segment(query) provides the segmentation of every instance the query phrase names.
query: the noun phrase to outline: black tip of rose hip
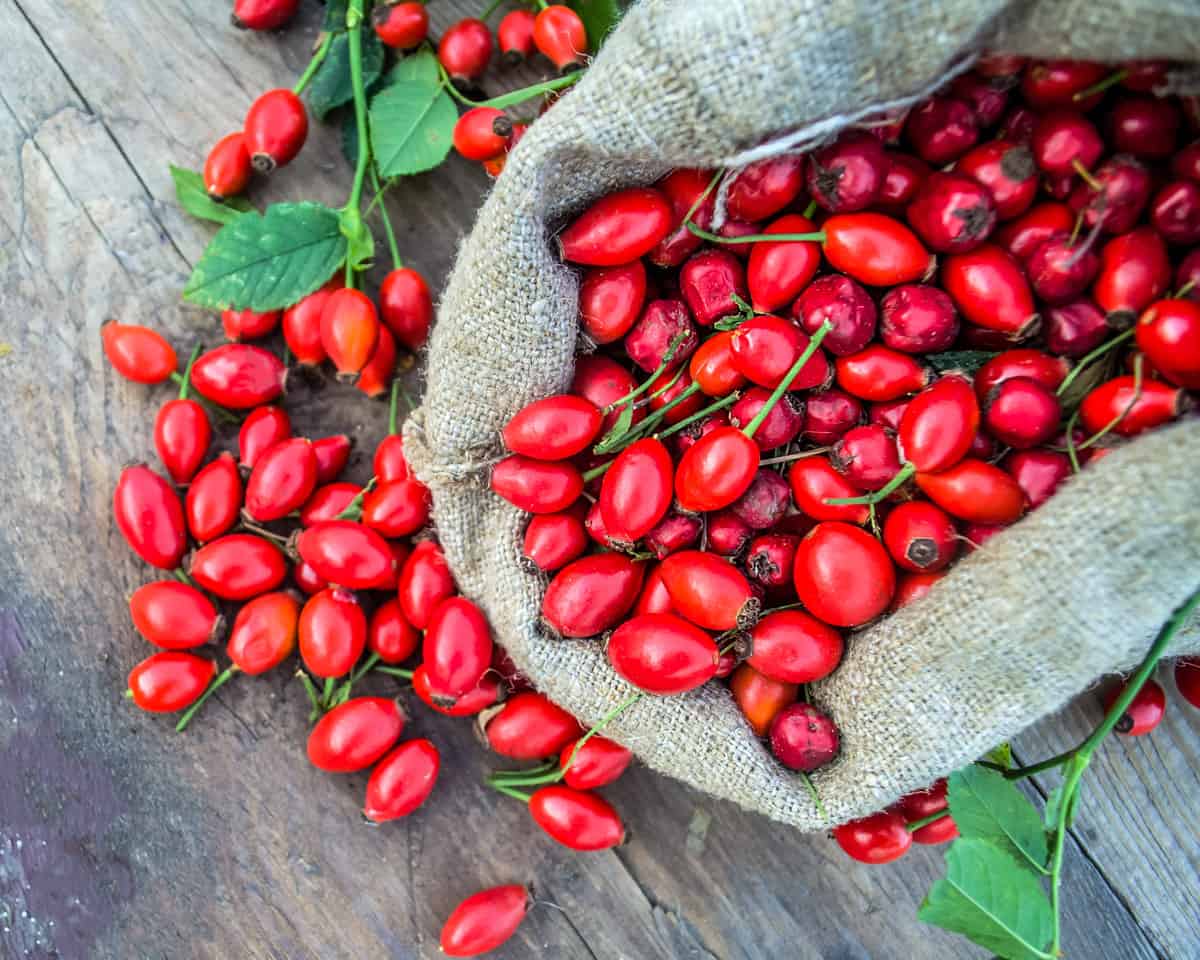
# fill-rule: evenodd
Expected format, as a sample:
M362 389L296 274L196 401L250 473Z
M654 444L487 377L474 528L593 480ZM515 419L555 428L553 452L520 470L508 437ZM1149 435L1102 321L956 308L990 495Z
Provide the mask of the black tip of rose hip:
M1113 728L1117 733L1126 734L1130 732L1133 728L1134 722L1129 713L1123 713Z
M509 50L502 53L502 62L505 67L514 67L524 62L525 58L523 54L517 50Z
M938 556L938 549L934 541L928 538L917 538L912 541L906 551L906 558L916 566L923 568L934 562Z
M371 18L373 23L377 26L381 26L385 24L389 18L392 7L391 3L385 3L375 8L372 13Z
M248 27L235 13L230 15L230 21L233 27L240 30L244 30Z
M572 61L559 68L559 74L563 76L574 73L584 68L583 65L580 61Z
M1126 309L1117 309L1107 313L1105 319L1107 326L1114 332L1124 332L1132 328L1136 319L1136 315L1133 311Z
M269 174L275 169L276 165L274 158L267 154L261 153L255 153L250 160L255 171L261 174Z
M495 135L502 138L508 138L512 136L513 130L513 125L511 119L504 115L495 118L492 123L492 130Z

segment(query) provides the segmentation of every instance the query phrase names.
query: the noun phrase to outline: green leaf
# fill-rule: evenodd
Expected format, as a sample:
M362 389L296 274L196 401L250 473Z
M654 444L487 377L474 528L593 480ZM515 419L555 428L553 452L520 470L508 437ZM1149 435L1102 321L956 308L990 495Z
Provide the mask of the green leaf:
M1008 960L1046 960L1050 955L1045 951L1053 936L1053 914L1045 893L1037 879L1021 868L1006 851L983 839L963 837L954 842L946 856L947 876L935 883L917 912L919 920L962 935Z
M1070 412L1079 406L1085 396L1098 386L1112 377L1116 369L1116 365L1120 352L1119 350L1111 350L1093 362L1079 373L1060 397L1060 402L1064 411Z
M1063 797L1061 783L1048 794L1043 813L1043 818L1046 830L1052 833L1057 830L1057 824Z
M630 401L621 407L619 414L611 429L594 448L593 453L602 454L611 451L625 436L631 428L634 412L634 403Z
M620 19L623 11L617 0L569 0L567 5L578 13L585 27L591 51L597 50Z
M360 271L368 268L374 255L374 239L370 230L363 221L357 210L344 210L340 217L341 232L348 242L347 255L354 270Z
M1006 741L987 753L986 758L992 762L1007 769L1011 769L1013 762L1013 756L1011 744Z
M311 110L322 120L332 109L352 101L354 96L350 67L349 38L344 32L333 37L328 54L318 69L308 88L308 99ZM384 58L384 48L373 30L362 29L362 67L364 87L368 87L381 76Z
M242 197L235 197L222 202L215 201L206 192L202 175L197 172L170 165L169 168L175 187L177 201L186 212L198 218L224 224L232 223L247 212L253 210L252 205Z
M348 7L348 0L327 0L324 20L322 28L323 31L333 33L345 31L346 27L346 18Z
M346 258L347 241L340 231L338 212L320 204L308 202L271 205L264 216L244 215L221 229L207 247L184 288L184 298L199 305L219 309L231 308L261 311L285 308L325 284Z
M348 110L342 115L341 138L341 144L343 153L352 168L357 166L359 140L355 114L352 110Z
M950 775L948 796L951 815L962 836L989 840L1010 851L1016 858L1038 872L1043 873L1048 854L1046 839L1039 814L1013 783L997 772L974 764Z
M982 365L992 358L998 355L997 352L989 351L961 350L963 351L950 351L925 356L925 360L938 372L959 371L971 375L975 373Z
M430 46L423 46L417 50L399 59L387 75L385 82L389 86L394 83L409 82L426 86L431 90L440 87L440 76L436 56Z
M399 81L386 87L373 99L370 109L370 133L372 149L380 175L385 178L420 173L438 166L446 157L451 147L453 131L458 115L454 102L440 87L431 89L426 84L410 81Z

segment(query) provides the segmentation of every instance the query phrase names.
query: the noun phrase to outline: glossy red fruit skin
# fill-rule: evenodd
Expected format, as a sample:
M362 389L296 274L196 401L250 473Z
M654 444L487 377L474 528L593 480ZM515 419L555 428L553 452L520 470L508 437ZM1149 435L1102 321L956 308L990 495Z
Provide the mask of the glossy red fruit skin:
M959 546L957 529L948 515L935 505L922 501L911 501L897 506L888 515L883 528L883 540L895 563L903 570L911 572L937 572L948 566L956 556Z
M239 131L222 137L212 148L206 158L203 173L203 180L206 191L211 198L219 202L241 194L249 183L253 170L243 133Z
M206 352L197 359L192 368L191 384L203 397L229 409L248 409L269 403L282 393L286 371L281 361L267 350L253 345L230 343Z
M1006 380L1016 377L1031 378L1054 392L1065 378L1070 369L1070 364L1062 358L1032 348L1018 348L1003 352L992 358L977 370L974 381L977 398L984 403L994 389Z
M869 410L868 422L878 424L894 430L898 430L904 414L912 398L901 398L891 401L871 403Z
M270 542L254 535L234 533L220 537L199 548L191 557L188 573L203 589L223 599L232 600L243 600L274 589L282 583L287 573L286 561L281 551Z
M838 730L831 719L812 705L805 703L796 703L783 708L774 718L769 733L772 753L787 769L810 772L830 762L838 752L840 741Z
M557 755L567 744L572 743L584 733L583 728L573 716L552 702L543 694L531 691L523 691L515 694L504 703L480 718L480 726L491 749L498 754L516 760L534 760Z
M685 217L691 211L691 221L704 230L711 227L716 197L712 194L701 200L713 176L712 172L695 168L677 168L658 182L655 187L668 198L672 213L669 232L646 256L650 263L665 268L677 267L700 247L703 241L682 225ZM699 202L699 206L692 212L693 205Z
M628 619L616 629L608 640L607 652L610 663L620 676L644 692L657 695L674 695L696 688L714 677L720 656L715 643L707 633L680 617L672 614L645 614Z
M175 351L162 335L145 327L108 320L100 329L104 353L112 366L125 378L134 382L152 384L163 382L175 371L178 363Z
M987 188L964 174L933 172L922 184L906 211L908 222L928 247L941 253L964 253L979 247L994 230L997 219L995 205Z
M1139 317L1136 329L1136 343L1155 366L1171 382L1190 389L1200 389L1200 303L1182 299L1168 299L1155 302Z
M1112 332L1103 313L1088 299L1083 298L1047 310L1044 319L1044 334L1047 347L1054 354L1075 359L1080 358L1102 343Z
M888 863L900 858L910 849L912 840L903 817L898 813L891 811L882 811L834 828L833 837L844 852L854 860L873 865Z
M1181 696L1194 707L1200 710L1200 658L1190 657L1177 660L1174 667L1174 675L1177 688Z
M960 325L953 301L939 288L930 285L910 284L892 288L881 300L880 338L887 347L907 353L916 354L935 353L948 349L958 337Z
M580 285L579 300L582 330L597 344L613 343L628 333L639 316L645 301L647 281L645 268L639 259L630 263L609 267L593 268L585 273Z
M1119 436L1129 437L1161 425L1175 418L1189 404L1185 392L1160 381L1146 379L1142 382L1140 393L1135 388L1135 378L1131 376L1120 376L1100 385L1087 394L1079 408L1081 424L1090 435L1098 433L1119 417L1111 432Z
M1077 104L1079 109L1090 109L1098 101L1098 97L1089 97L1080 101L1074 100L1075 95L1082 92L1105 78L1112 68L1104 64L1074 60L1049 60L1031 64L1022 76L1021 93L1033 108L1043 109L1053 106L1069 106Z
M514 454L497 463L493 469L490 486L492 491L523 511L536 514L558 512L567 508L579 497L583 489L582 476L574 466L566 462L543 462Z
M937 844L946 842L958 836L958 830L948 812L947 794L947 782L943 777L925 790L915 792L904 797L895 804L892 809L903 817L909 824L942 811L947 811L946 816L912 832L912 838L915 842L925 844Z
M922 280L931 272L934 261L915 234L900 221L879 213L865 212L833 215L821 227L826 235L823 251L827 260L833 268L869 286L890 286Z
M580 558L567 565L552 579L543 598L542 616L553 629L563 636L583 638L597 635L617 625L638 599L644 574L644 565L618 553L602 553Z
M1015 341L1023 339L1035 333L1040 323L1028 283L1018 262L1002 248L985 243L970 253L950 255L943 261L941 272L942 285L967 321L985 329L996 331Z
M175 484L184 484L190 481L204 460L212 435L211 425L206 412L200 404L190 399L176 399L167 402L160 409L156 417L154 432L155 448L161 460Z
M672 215L670 203L660 192L650 188L630 188L604 196L587 209L560 234L559 241L563 260L588 266L615 266L635 260L647 253L670 231Z
M374 823L380 823L409 815L423 803L433 790L440 768L440 754L432 742L422 738L404 742L384 757L372 772L367 784L363 814L366 819Z
M799 533L762 533L750 542L743 565L746 572L753 582L770 592L786 588L790 582L796 548L799 542Z
M1117 723L1115 732L1129 736L1142 736L1152 731L1161 721L1166 709L1165 693L1162 687L1153 679L1147 679ZM1111 689L1102 701L1106 712L1111 709L1124 689L1123 684Z
M159 475L143 463L123 469L113 496L113 508L116 524L131 548L146 562L158 568L169 570L177 568L186 548L187 537L183 508L176 491Z
M442 601L434 610L426 628L422 646L422 659L433 685L453 697L463 696L476 687L491 664L493 645L490 627L484 614L475 604L463 597L451 597Z
M289 163L300 151L307 137L308 121L306 110L300 98L289 89L280 88L265 92L249 107L243 126L246 149L249 151L254 169L262 173L268 173Z
M398 599L393 598L386 601L377 608L369 621L366 644L368 650L378 656L384 664L397 665L407 660L416 652L421 640L421 636L403 614Z
M329 773L349 773L364 769L372 764L386 753L400 736L405 724L405 715L395 701L382 697L357 697L333 708L320 719L309 735L307 749L308 760L317 768Z
M246 486L245 509L251 517L261 523L279 519L298 509L308 500L316 486L316 459L311 442L305 438L293 438L277 444L267 450L257 459Z
M250 471L266 451L289 439L291 435L291 427L289 417L280 407L264 406L253 410L243 423L239 431L239 448L240 464L244 470Z
M851 428L863 421L863 407L859 400L840 390L828 389L807 395L804 405L803 435L806 439L817 445L827 445L834 442Z
M1097 253L1085 246L1072 243L1066 233L1051 237L1038 246L1027 260L1025 266L1030 284L1038 298L1050 305L1063 304L1075 299L1087 289L1099 269L1100 263Z
M501 20L496 31L496 38L506 65L515 66L530 57L534 51L533 33L535 16L531 11L523 9L509 11Z
M1092 172L1092 180L1101 185L1098 191L1081 179L1068 197L1071 208L1083 216L1083 226L1089 229L1099 226L1105 233L1114 234L1126 232L1135 226L1150 196L1152 181L1150 173L1141 163L1129 156L1119 155L1107 160Z
M903 207L913 198L924 179L930 172L930 168L925 162L910 154L893 151L889 151L887 155L888 167L877 200L878 205L890 208Z
M526 528L523 543L523 556L541 570L548 572L558 570L579 557L587 550L588 536L584 526L581 511L573 508L559 513L540 515L531 518Z
M785 155L754 162L741 170L731 181L727 191L726 208L731 219L747 221L761 221L773 216L791 204L800 196L804 182L804 159L795 155Z
M860 528L843 522L827 521L818 524L801 541L795 558L794 579L797 596L811 614L828 624L841 627L857 627L875 618L887 608L895 588L895 569L885 549L875 538Z
M1025 145L1005 140L995 140L975 147L957 162L955 171L976 181L988 191L994 204L997 219L1005 222L1026 213L1036 197L1038 183L1037 172L1031 152Z
M895 594L889 611L894 612L926 595L935 583L946 575L945 571L934 573L910 573L901 575L898 580Z
M1050 450L1026 450L1010 453L1000 464L1018 483L1025 495L1031 509L1035 509L1051 497L1057 489L1071 474L1071 464L1066 454Z
M250 29L258 31L274 30L284 25L292 19L299 7L299 0L235 0L232 18L234 26L243 29Z
M362 487L356 484L347 482L336 482L318 487L300 510L299 518L302 526L308 527L320 522L335 519L362 493Z
M562 747L559 758L559 768L564 771L563 781L567 786L577 790L593 790L611 783L620 777L634 759L630 750L601 735L596 734L583 741L575 740Z
M846 477L855 488L864 491L875 491L883 488L900 471L901 463L894 433L887 428L874 423L853 428L837 441L830 455L830 461L835 469Z
M329 587L309 598L301 613L299 623L299 646L301 658L309 672L319 678L341 677L349 673L365 649L367 636L367 618L353 593L339 587Z
M367 295L353 287L333 291L323 307L320 321L322 346L341 377L353 378L364 368L370 359L379 337L380 325L375 305Z
M530 813L540 828L562 845L578 851L594 851L612 848L623 842L625 834L619 815L609 804L597 795L560 785L540 787L532 796L529 802Z
M702 393L709 397L722 397L745 386L747 380L735 365L732 349L733 331L718 331L703 342L689 360L688 377L698 386Z
M514 453L540 460L554 461L568 459L586 450L597 437L603 419L600 409L585 399L568 393L542 399L526 405L503 428L501 435L506 448Z
M1070 207L1063 203L1047 202L1035 206L1011 222L1000 227L992 239L996 244L1008 252L1020 262L1024 262L1042 242L1057 233L1071 232L1075 217Z
M734 557L740 554L752 538L753 532L744 522L729 510L722 510L708 517L708 545L711 550L721 556ZM669 612L669 602L666 610L637 611L640 612Z
M383 322L399 343L412 352L419 350L427 341L434 317L434 309L429 288L421 274L410 268L393 269L385 277L379 289L379 313Z
M433 685L430 680L423 664L418 664L413 672L413 690L426 706L444 715L457 717L476 715L502 698L503 692L503 682L491 676L485 676L477 687L464 696L457 698L451 697Z
M315 594L329 586L328 582L319 576L308 564L301 560L294 564L291 571L293 581L305 595L310 596Z
M224 452L198 472L189 487L185 501L185 511L188 528L193 538L201 543L214 539L231 529L238 520L242 499L242 480L232 456Z
M1179 299L1185 299L1195 302L1200 302L1200 249L1195 249L1190 252L1179 262L1175 278L1175 288L1180 291L1186 291L1179 294Z
M237 310L227 309L222 312L222 328L226 338L232 342L239 342L260 339L269 335L278 327L282 311L257 312L249 310Z
M914 108L908 115L905 132L909 142L921 158L935 167L939 167L958 158L976 144L979 137L978 124L972 107L963 101L952 97L937 96L925 101Z
M373 472L378 481L383 483L407 479L410 477L410 469L404 454L403 439L400 434L388 434L378 445L373 457Z
M373 12L372 20L375 33L383 44L393 49L410 50L421 44L428 36L429 20L424 2L403 2L378 6Z
M424 630L427 626L435 608L446 598L454 594L456 587L440 546L431 539L416 544L411 554L404 564L399 577L398 597L403 613L412 625L419 630Z
M429 521L431 505L430 493L427 487L415 479L408 479L380 484L366 494L363 503L362 523L390 539L410 536L425 527Z
M386 326L379 325L377 329L377 336L375 345L367 362L360 370L354 382L355 388L370 398L382 398L389 393L396 366L397 350L394 337Z
M745 269L738 258L728 251L720 249L707 249L694 254L682 266L679 277L681 293L697 323L707 327L722 318L738 312L732 296L736 295L744 300L750 298L745 276Z
M272 592L257 596L241 607L231 629L226 648L227 655L241 672L251 675L259 675L276 667L291 655L295 648L300 614L300 602L290 592Z
M450 957L475 957L495 949L508 940L516 930L534 901L524 886L517 885L491 887L474 894L460 903L449 917L441 930L440 945L441 952Z
M833 326L822 342L822 348L837 356L843 356L858 352L868 344L875 334L878 312L874 302L863 287L851 278L834 274L816 278L803 292L792 306L792 316L807 334L815 334L826 320Z
M575 374L569 392L583 397L601 409L618 400L635 388L637 384L629 371L608 357L596 354L580 356L576 361ZM607 432L615 423L620 411L614 410L605 416L601 433ZM639 422L645 415L641 407L634 411L633 423Z
M771 613L763 617L750 632L750 653L746 661L761 674L781 682L798 684L812 682L826 677L836 669L844 650L843 638L836 630L812 616L799 610L787 610Z
M1057 433L1062 413L1060 404L1054 392L1033 379L1018 377L1006 380L991 391L985 405L984 422L989 433L1006 445L1018 449L1028 449L1046 443Z
M862 492L833 467L826 458L816 456L795 461L789 468L789 482L796 507L804 514L816 520L840 520L862 525L869 518L869 508L863 504L829 505L828 500L861 496Z
M877 344L871 344L863 350L850 356L838 358L835 365L837 385L845 392L859 399L871 402L890 401L921 390L931 381L930 369L910 356Z
M779 711L796 700L799 689L798 685L778 681L761 674L748 664L744 663L734 669L730 677L730 692L756 737L766 737L772 722Z
M463 85L467 85L481 77L486 70L492 53L493 45L491 32L483 21L473 18L465 18L455 23L444 32L438 44L437 57L452 79Z
M492 107L475 107L468 110L460 116L453 130L453 145L459 154L469 160L482 162L495 158L505 152L512 134L512 123L503 111Z
M785 393L781 400L772 407L756 432L753 441L760 451L771 450L788 443L799 435L804 425L805 403L794 393ZM745 391L743 395L729 410L728 424L737 427L744 427L749 424L765 405L771 394L767 389L755 386ZM697 442L724 425L719 425L695 438ZM687 453L696 444L692 443L682 452Z
M744 574L724 558L699 550L688 550L675 553L665 558L659 566L659 573L669 593L674 611L694 624L709 630L721 631L748 627L757 619L759 604Z
M335 434L312 441L312 448L317 462L317 484L327 484L333 482L340 474L346 465L353 447L353 440L346 434Z
M328 284L284 310L281 327L285 342L298 363L307 366L317 366L327 359L320 335L320 318L327 300L335 288Z
M846 213L864 209L874 203L880 193L886 174L888 164L881 141L869 131L850 130L841 134L835 142L812 152L809 156L806 182L810 196L821 208L832 213Z
M295 545L300 557L314 569L318 575L327 581L350 590L385 589L392 586L396 580L395 558L386 541L380 534L356 522L347 520L333 520L317 524L302 531L296 539Z
M716 430L699 440L685 452L676 468L675 489L676 497L683 509L695 512L708 512L729 506L743 494L753 480L759 464L760 456L758 446L740 430L733 427L724 427Z
M1200 242L1200 185L1193 181L1177 180L1163 186L1154 196L1150 210L1150 222L1168 242L1181 245L1190 245Z
M174 580L161 580L142 585L129 598L130 615L135 628L147 641L164 650L186 650L211 642L221 630L223 622L216 609L204 594L190 586Z
M729 342L733 365L738 372L755 384L770 389L777 387L807 347L809 339L795 324L773 315L758 315L744 322L735 330ZM792 389L803 389L823 382L828 376L828 362L818 349L806 363L791 385Z
M1176 152L1181 113L1169 100L1152 97L1140 97L1122 96L1114 104L1108 117L1107 134L1112 150L1153 159L1171 158Z
M646 437L629 446L619 454L603 478L599 501L606 532L610 540L631 544L643 538L663 519L672 503L674 466L669 452L663 442L653 437Z
M588 39L583 21L575 11L565 5L554 4L542 8L535 18L533 37L536 48L561 71L580 61L588 52Z
M800 241L760 241L752 244L747 271L747 281L752 304L757 312L768 312L777 309L792 301L814 276L820 264L821 248L816 242ZM797 214L786 214L774 221L763 230L763 234L803 234L816 232L817 228L811 220Z
M1160 234L1152 228L1143 226L1110 239L1101 250L1101 268L1092 289L1092 296L1098 306L1112 316L1115 323L1132 322L1136 315L1165 294L1171 281L1171 267L1165 244Z
M1053 110L1042 115L1034 131L1031 146L1037 166L1047 174L1062 176L1075 174L1077 164L1088 170L1094 166L1104 151L1104 144L1092 123L1082 114L1073 110Z
M950 468L937 473L917 473L916 485L937 505L952 516L968 522L986 524L1008 524L1019 518L1025 507L1025 498L1023 492L1014 479L1000 468L973 458L965 458Z
M146 712L167 713L182 710L199 698L215 675L217 667L215 662L189 653L173 651L154 654L137 664L128 675L127 687L135 704Z

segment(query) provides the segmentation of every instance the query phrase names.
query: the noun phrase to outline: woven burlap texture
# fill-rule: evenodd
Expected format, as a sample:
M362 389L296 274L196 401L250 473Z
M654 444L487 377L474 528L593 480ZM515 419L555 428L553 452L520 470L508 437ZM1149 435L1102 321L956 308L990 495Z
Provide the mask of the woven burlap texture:
M499 428L526 403L568 387L577 345L577 273L558 262L552 238L567 216L611 188L652 181L672 167L732 164L749 149L785 136L793 149L866 114L870 107L920 96L983 49L1114 60L1138 56L1199 60L1200 5L1191 0L1123 0L1117 3L875 0L650 0L634 5L575 89L532 127L498 179L457 259L431 341L424 406L405 425L406 450L416 472L432 489L438 534L461 589L485 608L498 639L539 688L590 726L633 692L611 671L600 640L553 640L538 627L544 580L520 563L524 515L487 490L488 467L502 456ZM961 563L926 599L850 639L845 663L812 693L835 717L844 737L841 757L814 776L820 808L800 779L780 767L750 730L724 687L712 684L681 697L641 699L605 731L657 771L801 829L818 829L870 812L968 762L1064 703L1102 674L1135 661L1159 625L1200 580L1200 425L1192 422L1137 441L1084 472L1047 505Z

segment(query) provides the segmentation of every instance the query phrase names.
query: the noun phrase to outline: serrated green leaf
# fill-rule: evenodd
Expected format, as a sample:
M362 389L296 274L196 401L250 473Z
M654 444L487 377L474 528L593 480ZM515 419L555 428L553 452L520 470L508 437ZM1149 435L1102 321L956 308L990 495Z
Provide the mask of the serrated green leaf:
M950 776L948 795L950 812L962 836L989 840L1010 851L1016 859L1038 872L1043 872L1048 854L1046 839L1040 816L1014 784L999 773L977 765L972 764Z
M358 156L358 146L359 142L356 118L352 109L343 112L341 130L341 144L343 153L352 168L356 167Z
M379 174L385 178L421 173L438 166L448 154L458 113L453 101L440 87L432 89L421 83L410 81L399 81L386 87L372 100L370 111L370 129L371 145Z
M349 39L347 34L340 33L333 38L327 55L310 82L307 94L310 108L321 120L334 108L352 102L354 95L350 68ZM384 48L373 30L362 29L362 70L364 87L368 87L381 76L384 58Z
M348 0L327 0L324 20L322 29L326 32L339 32L346 30L346 18L348 7Z
M963 837L953 843L946 856L947 876L935 883L918 911L918 920L959 934L1009 960L1048 960L1047 948L1053 936L1053 913L1045 893L1037 879L1020 867L1008 852L983 839Z
M224 224L231 223L255 208L242 197L234 197L222 202L215 201L206 192L202 175L197 172L170 165L169 168L175 187L177 201L186 212L198 218Z
M623 11L617 0L568 0L568 5L578 13L585 26L590 48L593 52L597 50L620 19Z
M608 432L596 445L593 449L593 453L598 454L608 453L618 445L629 431L632 425L635 404L631 401L621 407L613 426Z
M385 81L387 85L404 82L424 85L430 89L439 88L441 83L436 55L430 47L423 46L417 50L399 59L388 73Z
M210 242L184 288L184 298L199 305L219 309L233 308L263 311L285 308L323 285L345 260L348 242L340 230L338 212L320 204L308 202L271 205L264 216L246 214L222 228Z
M987 351L963 350L961 351L948 351L936 354L926 355L925 359L937 372L960 371L972 376L982 365L992 358L998 355L995 351Z

